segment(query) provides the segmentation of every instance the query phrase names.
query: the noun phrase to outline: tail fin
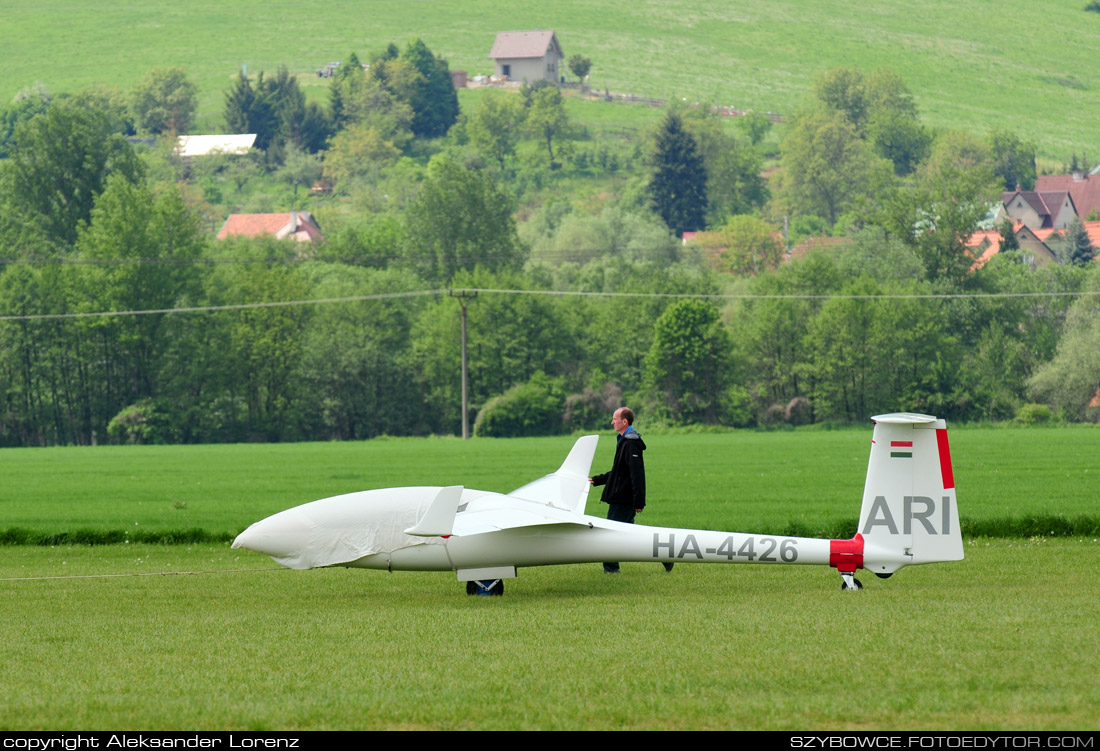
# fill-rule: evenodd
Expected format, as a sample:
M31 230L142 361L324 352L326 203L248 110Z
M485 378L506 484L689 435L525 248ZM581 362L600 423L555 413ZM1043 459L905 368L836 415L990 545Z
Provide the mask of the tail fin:
M589 490L588 474L598 441L598 435L580 436L559 470L510 492L509 496L542 503L583 514Z
M928 415L902 413L873 416L875 425L858 530L864 539L864 568L879 574L888 575L905 565L963 559L963 552L953 474L945 421Z

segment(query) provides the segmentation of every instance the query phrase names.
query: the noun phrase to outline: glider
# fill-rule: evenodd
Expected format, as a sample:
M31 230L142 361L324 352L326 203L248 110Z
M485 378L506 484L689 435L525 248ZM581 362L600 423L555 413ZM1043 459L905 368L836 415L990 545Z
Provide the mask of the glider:
M615 561L636 562L798 564L825 564L840 572L843 590L863 589L854 573L862 567L884 579L906 565L962 560L963 550L945 421L927 415L901 413L873 416L874 430L857 534L848 541L660 527L621 523L583 514L589 490L588 474L599 436L579 437L559 470L506 494L455 486L387 488L340 495L291 508L251 525L235 539L232 548L257 551L294 570L338 566L384 570L455 571L470 594L503 594L503 580L516 577L518 567Z

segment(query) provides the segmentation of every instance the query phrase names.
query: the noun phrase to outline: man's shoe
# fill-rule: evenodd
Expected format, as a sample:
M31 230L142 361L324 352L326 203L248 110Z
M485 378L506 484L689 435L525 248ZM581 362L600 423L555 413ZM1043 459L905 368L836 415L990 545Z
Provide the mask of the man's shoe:
M674 563L670 562L665 562L662 564L664 568L665 572L669 572L673 571Z

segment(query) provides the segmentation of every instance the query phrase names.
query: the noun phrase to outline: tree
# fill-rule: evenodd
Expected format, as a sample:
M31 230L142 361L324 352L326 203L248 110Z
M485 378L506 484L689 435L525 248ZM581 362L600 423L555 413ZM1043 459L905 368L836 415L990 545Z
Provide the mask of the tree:
M116 174L109 177L105 190L97 197L89 226L81 231L77 246L81 259L91 263L81 269L79 289L85 307L96 310L170 309L181 299L193 298L198 292L198 269L193 263L202 251L202 236L198 221L185 206L177 190L169 189L156 196L150 189ZM167 316L161 314L91 319L80 326L104 342L101 352L101 383L108 400L98 420L104 424L122 408L144 398L154 396L163 354L169 344L163 332ZM110 263L138 259L151 262Z
M511 202L495 188L489 176L482 171L467 169L445 155L439 155L430 162L428 178L415 201L407 209L408 259L430 278L442 281L448 280L460 269L471 269L480 264L488 269L513 268L521 264L523 255L512 216Z
M653 342L645 361L645 376L646 390L655 400L655 413L678 423L717 423L722 416L724 395L732 375L730 371L732 347L730 338L719 320L718 311L713 303L695 299L677 301L667 308L656 321Z
M553 141L555 137L559 137L567 130L569 123L561 93L555 86L541 87L533 93L526 117L526 128L534 137L545 139L551 169L556 169L559 165L554 160Z
M1035 146L1031 143L1021 141L1017 135L1007 130L994 130L989 135L989 144L994 161L994 173L1002 182L1005 191L1014 191L1017 187L1026 191L1033 190L1036 182Z
M751 109L736 120L735 124L744 134L749 139L753 146L760 144L770 131L772 127L772 120L766 115Z
M863 75L859 70L852 68L837 67L824 72L814 79L814 97L830 111L842 114L855 129L858 135L862 138L865 134L870 105Z
M312 315L303 334L303 368L312 400L316 406L311 412L311 432L331 439L352 440L369 439L384 433L393 435L407 433L415 428L421 407L419 385L409 374L414 370L411 360L411 328L422 302L405 298L320 306ZM416 289L421 282L410 272L396 269L363 269L336 263L309 263L302 270L313 294L325 297L345 297L370 293L381 294Z
M365 124L354 124L340 131L332 140L324 162L324 174L339 185L354 180L366 179L370 182L376 181L384 168L395 163L400 155L401 149L376 126Z
M151 70L132 92L131 104L138 127L152 133L168 132L178 134L187 132L197 106L197 87L188 79L184 70L178 67L158 68Z
M707 198L706 225L713 226L721 223L732 215L747 214L764 205L768 198L768 189L760 175L761 158L756 150L739 141L728 133L722 119L708 107L701 107L690 111L683 116L684 127L689 131L695 140L707 174L706 194Z
M299 185L310 185L322 176L322 164L319 157L292 146L287 152L282 167L277 171L275 176L280 180L293 186L295 200L297 200Z
M14 133L17 126L28 121L37 115L45 113L53 96L46 86L37 82L32 86L26 87L16 94L10 105L0 110L0 159L5 159L10 155L10 151L14 145Z
M577 77L579 81L583 81L589 74L591 67L591 60L579 54L573 54L568 61L568 66L571 72Z
M416 91L409 102L414 112L412 131L418 136L432 138L444 136L458 118L459 106L457 95L446 60L433 55L422 40L418 39L408 45L402 54L401 59L411 64L423 78L423 83Z
M886 201L879 219L882 226L915 249L920 256L930 280L940 279L958 283L965 282L974 259L966 247L966 243L988 211L989 202L997 195L999 186L993 172L993 158L986 144L964 133L948 132L941 135L934 145L932 153L918 171L912 187L895 189Z
M1100 418L1100 411L1089 407L1100 387L1100 297L1100 274L1093 267L1083 293L1072 306L1054 359L1041 367L1029 381L1029 391L1033 397L1045 401L1071 418L1082 419L1090 415L1095 419Z
M783 169L781 193L794 214L822 216L832 225L861 198L879 191L889 180L890 170L882 160L871 154L854 127L842 113L815 111L798 119L783 142L781 162Z
M514 386L532 380L539 371L552 378L574 370L581 357L577 337L570 335L574 320L561 300L547 295L482 295L468 305L469 364L469 400L472 408L477 409ZM423 430L454 433L461 426L460 331L460 308L457 300L443 297L424 307L414 328L412 339L423 404ZM536 285L529 275L507 270L492 273L483 267L470 271L458 271L451 282L452 286L462 288L548 289L545 285ZM560 421L563 397L558 397L558 415Z
M493 93L485 97L476 111L467 118L466 131L470 140L479 151L487 157L496 160L503 171L506 158L515 154L515 147L519 140L524 119L525 113L517 98L513 96Z
M993 158L986 144L965 133L949 132L941 135L934 145L932 153L917 172L913 187L895 190L887 209L890 218L887 228L912 245L920 255L929 279L946 279L958 284L966 279L975 258L967 250L966 243L988 211L990 201L999 193L997 179L993 174Z
M670 229L679 237L686 231L696 231L704 227L707 207L707 172L693 136L684 129L681 117L670 111L663 120L657 135L655 147L651 162L653 170L648 187L649 198L654 209Z
M814 95L818 103L828 111L842 114L854 128L859 137L867 141L879 156L891 160L898 175L909 175L926 154L931 138L926 130L920 125L918 110L911 94L899 75L890 69L881 69L865 77L857 68L833 68L820 75L815 82Z
M715 233L724 248L718 260L721 269L739 274L751 273L755 274L769 268L776 268L783 256L783 244L775 228L755 217L747 215L730 216L725 225L718 229Z
M233 88L226 95L225 120L230 131L236 133L256 133L255 146L260 149L281 151L288 143L296 148L313 153L321 149L330 131L328 118L315 103L307 103L296 78L289 73L285 66L281 66L274 76L266 78L263 71L258 75L255 88L242 72Z
M1000 252L1005 252L1018 251L1020 247L1014 231L1014 224L1012 219L1006 216L998 229L1001 237Z
M255 146L260 149L266 149L275 135L278 125L278 117L273 108L272 103L263 95L264 83L264 75L261 70L257 80L257 86L253 87L251 81L242 71L234 87L227 92L225 97L226 101L224 113L227 129L235 134L252 133L256 134Z
M8 205L23 217L18 221L29 231L44 233L45 239L70 246L76 241L78 227L88 222L96 198L103 189L110 174L117 173L131 181L137 180L143 172L141 162L123 136L112 131L109 118L103 111L80 106L71 100L59 99L51 103L45 113L19 125L15 131L12 155L0 168L9 188Z
M1075 217L1065 234L1066 240L1066 261L1077 266L1087 266L1091 264L1096 253L1096 248L1092 245L1089 235L1080 219Z

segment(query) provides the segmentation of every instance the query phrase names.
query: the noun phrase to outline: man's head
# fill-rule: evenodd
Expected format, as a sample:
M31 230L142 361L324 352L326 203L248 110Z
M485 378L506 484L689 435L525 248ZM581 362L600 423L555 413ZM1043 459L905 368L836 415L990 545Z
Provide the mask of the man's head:
M613 413L612 422L613 429L621 435L632 425L634 418L634 413L628 407L623 407L618 409Z

